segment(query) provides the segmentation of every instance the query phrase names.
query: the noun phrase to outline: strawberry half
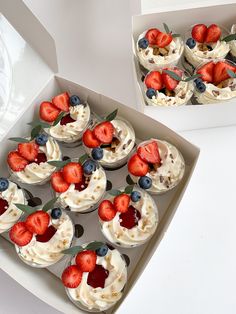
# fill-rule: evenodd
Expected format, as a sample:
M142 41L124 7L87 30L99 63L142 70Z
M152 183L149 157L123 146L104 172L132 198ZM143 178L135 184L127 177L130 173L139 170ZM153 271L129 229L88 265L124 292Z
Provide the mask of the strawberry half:
M31 143L19 143L18 146L18 151L22 157L29 161L35 161L36 157L37 158L39 150L39 146L34 142L29 142Z
M46 231L48 227L50 221L50 217L48 213L41 210L40 211L36 211L35 213L30 214L27 218L25 222L26 226L29 231L38 235L43 235Z
M213 82L213 71L215 66L214 61L213 63L212 61L202 66L197 72L197 73L201 75L201 79L204 81L211 83Z
M232 70L230 71L236 72L236 67L229 64L229 63L222 61L220 61L215 64L213 74L213 81L216 85L225 80L231 77L229 75L227 72L227 70Z
M158 145L156 141L154 141L150 143L143 146L140 146L137 151L137 153L142 160L146 162L154 164L155 163L156 163L160 164L161 160L159 152Z
M83 169L81 165L82 164L80 164L76 162L71 162L69 163L63 167L62 174L65 181L70 184L73 183L80 183L82 180L83 173Z
M51 183L53 190L59 193L63 193L63 192L67 191L70 185L70 184L65 181L63 176L62 173L63 172L55 172L51 177Z
M98 214L101 220L105 221L109 221L111 220L115 217L116 213L115 207L114 206L112 202L108 200L103 200L99 206L98 210Z
M70 102L70 98L67 92L65 92L56 96L52 99L52 103L59 109L62 111L68 112L69 110Z
M43 102L42 104L41 102L39 113L41 119L47 122L51 122L55 121L58 116L60 112L60 110L51 103L49 102Z
M75 261L76 261L76 265L78 266L81 271L86 272L92 272L94 269L96 265L97 256L95 252L90 250L86 250L77 254Z
M81 282L83 273L76 265L72 265L70 266L69 266L63 271L62 275L61 279L62 278L63 285L68 288L77 288Z
M119 212L124 213L128 210L129 205L130 201L130 195L125 194L121 194L115 197L113 202L116 210Z
M26 159L21 156L18 151L13 151L8 154L7 161L9 166L12 170L16 172L24 170L25 168L29 163Z
M145 37L148 41L150 45L154 45L156 44L157 36L160 32L158 29L154 28L150 29L149 29L146 34Z
M19 246L25 246L28 244L29 244L32 239L33 235L27 228L25 222L19 222L15 224L14 225L9 232L9 236L12 242L13 242Z
M154 88L156 90L161 90L163 88L162 77L161 73L157 71L151 71L146 77L144 82L148 89L149 88Z
M191 31L192 36L196 41L200 43L204 43L207 33L207 26L204 24L196 24L192 29L192 33Z
M101 142L105 144L108 144L112 142L113 135L114 129L114 127L110 121L106 121L101 123L100 123L94 128L93 132L96 138Z
M147 173L149 168L148 163L147 163L140 158L138 154L134 154L130 159L128 162L128 168L129 172L135 176L145 176Z
M159 35L158 33L156 43L158 47L163 48L169 45L173 39L172 35L169 33L165 33L159 32Z
M221 35L221 31L220 27L215 24L212 24L208 27L205 40L206 43L208 43L216 42L220 39Z
M174 90L179 83L179 81L172 78L171 76L164 72L162 72L162 77L163 83L167 89L171 91ZM183 72L181 70L177 69L166 69L169 70L175 73L180 77L182 78L182 76Z
M89 147L90 148L94 148L99 147L101 143L95 136L93 132L89 129L87 130L83 133L83 135L82 140L85 146Z

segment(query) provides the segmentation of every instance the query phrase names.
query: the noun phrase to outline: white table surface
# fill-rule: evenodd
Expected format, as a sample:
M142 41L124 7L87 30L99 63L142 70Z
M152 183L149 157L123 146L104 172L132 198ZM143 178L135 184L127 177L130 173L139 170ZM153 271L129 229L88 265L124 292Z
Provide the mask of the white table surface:
M236 234L235 222L236 216L235 204L236 198L234 179L236 175L236 168L234 164L236 157L236 126L222 128L190 131L181 134L201 148L201 155L195 172L186 193L166 234L156 252L129 296L119 309L118 313L181 314L236 314L235 286L236 278L236 257L234 241ZM128 0L86 0L86 4L81 0L82 11L76 12L79 36L78 40L82 43L80 51L76 50L81 60L81 67L78 74L69 60L62 65L61 71L66 73L69 69L76 80L89 87L128 104L133 104L135 99L132 75L132 66L130 58L128 31L130 26L130 14ZM21 287L4 273L0 271L1 314L59 313ZM64 23L68 1L60 0L39 0L26 0L30 6L38 15L55 38L64 37L67 42L66 34L72 21L66 21L66 26L55 30L52 20L59 17ZM95 60L91 60L84 46L88 41L86 29L91 30L91 20L96 27L96 36L99 40L94 39L99 48L91 51ZM67 43L67 48L58 46L59 58L63 55L63 49L72 49L71 54L74 54L72 43ZM107 39L110 35L112 42L107 49ZM60 10L55 4L60 3ZM45 18L45 8L47 8L47 14ZM72 7L74 1L70 0Z

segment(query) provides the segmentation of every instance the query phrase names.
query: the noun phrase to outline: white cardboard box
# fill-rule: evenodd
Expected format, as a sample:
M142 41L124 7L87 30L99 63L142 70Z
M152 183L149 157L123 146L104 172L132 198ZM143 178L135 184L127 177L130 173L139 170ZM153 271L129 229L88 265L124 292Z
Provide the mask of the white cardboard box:
M87 99L92 109L101 114L110 112L116 108L120 109L119 114L129 120L135 129L137 138L141 140L152 137L164 139L176 145L182 153L186 163L186 170L184 178L176 188L164 195L155 197L159 210L160 222L154 237L144 246L130 250L124 249L120 251L130 257L130 265L128 269L128 282L122 302L134 284L138 279L162 238L176 210L190 179L199 155L199 149L160 123L144 115L113 100L74 83L54 74L57 70L57 60L54 42L45 29L20 0L14 0L14 6L8 1L0 0L0 10L22 36L38 53L51 68L43 85L39 84L38 89L30 101L24 103L24 110L11 124L1 143L0 170L1 175L7 175L6 162L7 153L15 145L7 140L9 137L26 135L28 131L27 123L33 120L39 105L43 100L52 98L56 94L62 91L79 94L82 99ZM64 313L83 313L70 302L59 279L65 260L46 270L32 268L27 266L19 260L11 243L0 237L0 267L19 283L42 300ZM82 238L77 239L78 243L92 240L104 239L98 227L96 212L85 215L75 215L73 219L75 223L78 221L85 226L85 232ZM124 184L127 171L126 165L120 170L108 172L108 178L113 181L114 187ZM27 187L27 189L40 196L44 201L50 197L51 193L48 185L35 188ZM63 148L63 153L72 156L82 154L82 148L68 149ZM106 313L113 313L119 305L118 303L114 308ZM40 58L35 54L35 63Z
M140 111L155 119L178 131L232 125L236 123L236 98L228 101L216 104L204 105L189 105L177 107L161 107L147 106L144 99L143 88L143 83L141 79L143 75L136 56L136 44L138 36L145 30L153 27L162 28L164 22L177 33L184 35L191 25L198 23L204 23L208 25L212 23L217 23L224 26L229 30L232 24L236 23L236 1L231 1L227 4L223 4L218 1L216 5L207 6L208 2L192 4L189 4L189 9L185 9L180 5L177 10L171 12L171 6L166 9L161 8L159 12L157 6L153 5L151 10L156 12L156 13L133 16L132 22L133 36L133 48L134 56L133 60L134 68L134 82L136 89L138 107Z

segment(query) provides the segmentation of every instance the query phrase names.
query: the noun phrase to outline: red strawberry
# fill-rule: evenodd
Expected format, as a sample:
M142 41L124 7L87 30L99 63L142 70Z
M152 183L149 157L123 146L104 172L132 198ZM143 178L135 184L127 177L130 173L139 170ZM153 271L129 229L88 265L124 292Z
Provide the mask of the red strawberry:
M62 281L64 286L68 288L77 288L81 282L83 273L76 265L72 265L70 266L69 266L63 271L62 276Z
M179 81L174 79L169 75L163 71L162 73L162 77L163 83L167 89L171 91L175 89L179 82ZM182 76L183 72L180 70L176 68L174 69L166 69L169 70L175 73L181 78L182 78Z
M56 96L52 99L52 103L59 109L62 111L68 112L69 110L70 101L69 103L70 98L67 92L65 92Z
M124 213L128 210L129 205L130 201L130 195L125 194L121 194L115 197L113 202L116 210L119 212Z
M27 143L19 143L18 146L18 150L21 156L25 158L26 160L31 161L35 161L36 158L38 154L39 150L39 146L34 142L31 142Z
M207 34L207 26L204 24L196 24L192 29L192 33L191 31L192 36L197 42L202 43L204 42Z
M50 225L42 235L37 235L36 238L37 241L40 242L44 243L47 242L53 237L57 230L53 225Z
M134 154L130 159L128 162L128 168L129 172L135 176L143 176L147 174L149 167L147 163L140 158L138 154Z
M62 173L63 172L55 172L51 177L51 183L53 190L59 193L63 193L63 192L67 191L70 185L70 184L65 181L63 176Z
M158 145L156 141L154 141L150 143L143 146L140 146L137 151L137 153L142 160L146 162L154 164L155 163L156 163L160 164L161 160L159 152Z
M156 43L158 47L163 48L167 46L172 42L173 38L171 34L169 32L168 34L166 33L159 32L159 35L158 33Z
M113 135L114 129L114 128L111 122L110 121L107 121L100 123L94 128L93 132L97 139L101 142L105 144L108 144L112 142Z
M229 64L229 63L222 61L220 61L215 64L213 72L213 80L215 84L219 84L220 82L225 80L229 78L230 78L230 76L227 72L227 70L232 70L230 71L236 72L236 67Z
M42 104L41 102L39 114L41 119L48 122L52 122L55 121L58 116L60 112L60 110L55 106L52 103L48 102L43 102Z
M90 250L86 250L77 254L75 261L76 261L76 265L78 266L81 271L86 272L92 272L94 269L96 265L97 256L95 252Z
M28 161L19 154L19 152L15 151L13 151L9 153L7 159L8 164L11 169L16 172L24 170L25 168L29 163Z
M161 90L163 88L162 77L160 72L156 71L152 71L146 76L145 80L145 84L147 87L148 88L154 88L156 90Z
M161 32L158 29L154 28L150 29L149 29L146 34L145 37L148 41L150 45L155 45L156 43L157 35Z
M93 132L89 129L87 130L83 133L83 135L82 140L85 146L86 146L90 148L94 148L100 146L101 142L96 138Z
M221 29L216 24L212 24L208 27L205 40L206 43L208 43L216 42L220 39L221 35Z
M41 210L33 213L28 216L25 222L27 229L31 232L39 235L43 235L46 231L48 227L50 221L50 217L48 213Z
M12 227L9 233L9 236L11 240L12 241L19 246L26 246L32 239L33 235L27 228L25 222L18 222Z
M99 206L98 210L98 214L101 220L105 221L109 221L113 219L115 217L116 213L115 207L114 206L112 202L108 200L103 200Z
M202 66L197 72L198 74L202 74L201 75L202 80L207 82L212 83L213 81L213 72L215 65L212 61Z
M73 183L80 183L82 180L83 173L83 169L81 165L82 164L80 164L76 162L71 162L69 163L63 167L62 174L65 181L70 184Z

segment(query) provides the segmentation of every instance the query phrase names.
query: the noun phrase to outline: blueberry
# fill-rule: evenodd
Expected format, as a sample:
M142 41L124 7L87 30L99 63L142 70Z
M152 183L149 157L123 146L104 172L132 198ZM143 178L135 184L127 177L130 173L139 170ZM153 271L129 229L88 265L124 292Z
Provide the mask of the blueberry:
M152 99L152 97L157 95L157 93L155 89L151 88L149 88L148 90L147 88L146 95L149 99Z
M92 160L90 159L86 161L83 165L83 170L85 174L90 175L96 170L96 163Z
M206 91L206 85L202 82L201 82L197 84L196 87L199 92L202 93Z
M186 45L191 49L193 49L196 45L196 41L192 38L188 38L186 42Z
M60 218L62 214L62 210L59 208L56 208L52 209L51 213L51 217L54 219L59 219Z
M144 49L146 49L148 47L149 43L147 39L145 38L141 38L138 42L138 44L139 48Z
M81 103L80 98L76 95L74 95L70 97L70 105L73 106L79 105Z
M97 255L102 257L106 255L108 251L108 246L104 244L104 245L97 249L96 252Z
M2 192L8 189L9 185L9 181L5 178L0 178L0 192Z
M141 198L141 193L138 191L132 191L131 196L131 200L134 202L138 202Z
M199 85L197 84L202 83L202 79L200 78L196 78L194 81L195 85Z
M39 134L36 138L35 140L38 145L42 146L46 145L46 144L48 140L48 136L45 134Z
M91 154L93 159L95 160L99 160L103 158L103 149L99 147L95 148L93 148Z
M143 176L139 178L138 182L140 187L144 189L149 189L151 187L152 183L152 179L146 176Z

